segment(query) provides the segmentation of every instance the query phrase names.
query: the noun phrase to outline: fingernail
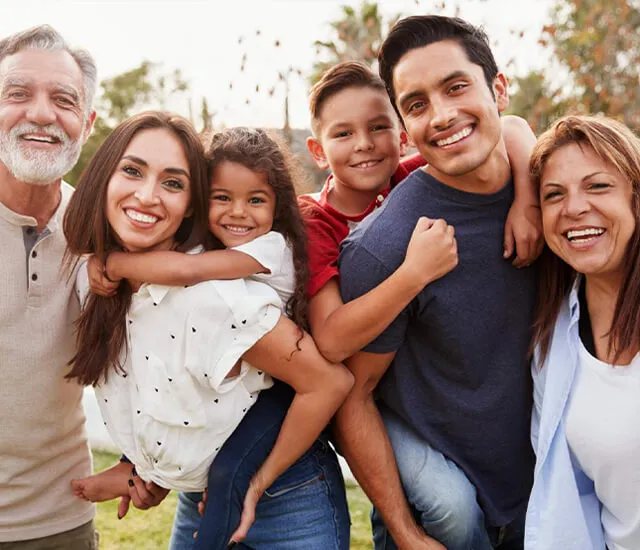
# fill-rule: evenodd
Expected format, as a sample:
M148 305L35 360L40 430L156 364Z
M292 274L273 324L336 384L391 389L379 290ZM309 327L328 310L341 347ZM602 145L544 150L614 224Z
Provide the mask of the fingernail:
M134 483L132 479L129 479L128 482L129 487L133 487L134 485Z
M117 516L118 520L121 520L123 516L119 513L121 512L118 512Z
M132 474L133 476L137 476L138 475L136 470L135 465L132 469Z

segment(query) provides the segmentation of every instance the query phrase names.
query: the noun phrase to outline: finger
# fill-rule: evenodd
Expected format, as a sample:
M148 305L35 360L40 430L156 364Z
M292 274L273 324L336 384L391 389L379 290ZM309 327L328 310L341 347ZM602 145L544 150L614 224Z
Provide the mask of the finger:
M506 259L510 258L514 253L515 244L515 240L513 232L511 226L508 224L505 225L504 242L504 248L503 257Z
M437 232L446 232L448 226L447 222L443 219L437 219L433 221L433 223L430 228L430 231Z
M434 220L425 216L421 216L418 220L416 224L416 228L420 226L421 230L425 230L429 228L433 225L434 221Z
M244 500L240 523L238 527L231 536L230 542L237 542L243 540L247 535L249 530L255 519L255 509L259 496L250 486Z
M129 495L133 504L136 508L144 510L148 509L151 505L146 501L149 497L148 493L144 487L144 483L137 476L133 479L129 479L128 483L129 487Z
M118 514L118 519L123 519L121 518L125 517L128 512L131 500L132 499L128 496L125 496L121 497L118 505L118 509L117 516Z

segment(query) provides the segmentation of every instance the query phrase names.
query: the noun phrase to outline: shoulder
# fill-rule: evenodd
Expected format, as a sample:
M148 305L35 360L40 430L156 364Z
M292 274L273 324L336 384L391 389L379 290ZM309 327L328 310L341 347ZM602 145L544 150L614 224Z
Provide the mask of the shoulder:
M402 159L392 177L392 183L395 184L399 183L415 170L425 165L426 163L425 159L418 153Z

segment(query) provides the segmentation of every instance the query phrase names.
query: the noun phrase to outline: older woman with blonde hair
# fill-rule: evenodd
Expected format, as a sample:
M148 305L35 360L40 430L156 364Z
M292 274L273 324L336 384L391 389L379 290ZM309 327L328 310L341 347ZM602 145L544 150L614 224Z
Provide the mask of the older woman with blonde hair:
M588 550L592 549L635 550L640 548L640 267L640 141L626 126L605 117L570 116L559 120L539 138L531 160L531 173L539 188L546 248L542 256L537 314L534 329L534 407L532 423L532 440L537 459L534 484L527 513L526 542L527 550Z

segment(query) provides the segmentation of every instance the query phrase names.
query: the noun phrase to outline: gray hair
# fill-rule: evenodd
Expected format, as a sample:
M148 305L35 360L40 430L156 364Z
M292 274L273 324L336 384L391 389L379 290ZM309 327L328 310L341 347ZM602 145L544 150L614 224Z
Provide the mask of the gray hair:
M83 76L85 112L86 116L91 112L97 85L97 70L95 62L90 53L83 49L71 48L61 35L49 25L41 25L14 34L0 40L0 62L6 57L28 48L33 48L52 51L61 50L68 52L73 58L82 72Z

